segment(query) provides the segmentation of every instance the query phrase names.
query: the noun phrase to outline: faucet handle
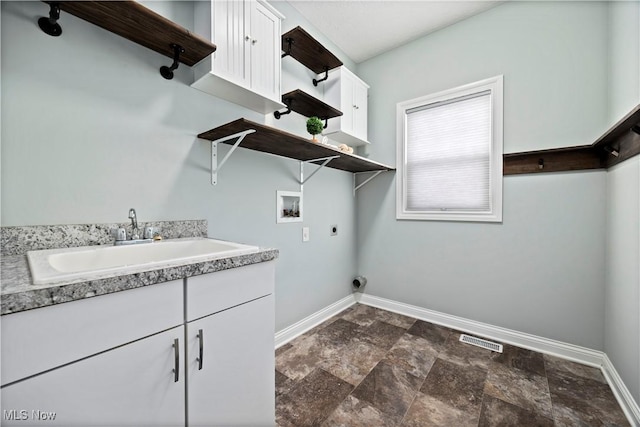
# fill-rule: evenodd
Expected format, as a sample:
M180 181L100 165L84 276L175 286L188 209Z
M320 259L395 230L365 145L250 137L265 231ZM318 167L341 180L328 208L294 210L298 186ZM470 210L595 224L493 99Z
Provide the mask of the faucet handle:
M143 238L146 239L153 239L158 233L158 227L149 226L145 226L147 227L144 227Z
M116 241L123 241L127 239L126 232L125 228L118 228L112 230L112 234Z

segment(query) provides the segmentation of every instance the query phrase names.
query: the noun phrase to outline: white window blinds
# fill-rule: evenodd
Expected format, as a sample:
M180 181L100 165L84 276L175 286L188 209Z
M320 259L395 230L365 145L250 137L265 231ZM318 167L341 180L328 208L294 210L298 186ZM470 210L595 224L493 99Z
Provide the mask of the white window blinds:
M491 90L486 90L474 94L429 104L406 110L406 151L405 155L406 189L406 211L440 211L491 212L491 143L492 139L491 100Z

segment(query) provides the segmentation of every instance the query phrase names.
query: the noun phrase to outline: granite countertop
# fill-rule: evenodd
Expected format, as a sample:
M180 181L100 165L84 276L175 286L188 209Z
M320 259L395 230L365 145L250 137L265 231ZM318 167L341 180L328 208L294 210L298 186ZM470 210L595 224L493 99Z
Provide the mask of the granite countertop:
M3 256L0 261L1 276L0 305L0 314L3 315L82 299L169 281L258 263L273 260L278 257L278 249L261 249L257 252L249 254L148 271L140 273L117 276L95 280L68 284L44 285L33 285L26 255Z
M6 239L15 231L2 227L4 255L0 258L0 315L4 315L97 296L184 278L273 260L279 257L278 250L262 248L253 253L191 263L182 265L156 269L132 274L124 274L93 280L47 285L35 285L32 279L25 250L13 250L15 254L5 250L12 245L5 245ZM65 247L65 245L55 244L61 242L55 240L49 247ZM207 237L200 231L191 235L198 237ZM186 237L183 233L177 237ZM206 234L206 221L204 226Z

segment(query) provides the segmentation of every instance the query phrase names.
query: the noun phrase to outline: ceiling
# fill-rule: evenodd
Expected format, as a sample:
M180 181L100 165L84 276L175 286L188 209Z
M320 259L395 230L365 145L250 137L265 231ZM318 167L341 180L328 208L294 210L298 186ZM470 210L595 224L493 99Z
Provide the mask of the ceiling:
M505 0L459 1L455 0L443 1L417 0L410 1L402 0L288 0L288 2L319 30L349 56L354 62L359 63L432 32L484 11L500 3Z

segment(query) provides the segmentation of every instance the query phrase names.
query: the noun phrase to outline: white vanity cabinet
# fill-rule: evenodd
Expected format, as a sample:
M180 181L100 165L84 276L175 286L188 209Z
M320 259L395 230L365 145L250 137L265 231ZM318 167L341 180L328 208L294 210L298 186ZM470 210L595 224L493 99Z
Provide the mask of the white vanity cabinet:
M152 286L6 315L0 319L2 326L2 388L0 392L3 413L2 425L34 425L87 426L91 422L103 425L147 425L158 424L183 425L185 385L183 364L185 359L182 297L183 279Z
M195 2L195 32L212 41L217 46L217 50L194 67L194 81L192 87L262 113L270 113L285 106L281 101L281 20L285 17L263 0L216 0L210 1Z
M188 425L197 426L222 426L237 425L268 426L275 425L274 330L274 262L268 262L206 275L192 277L187 280L187 321Z
M352 146L368 144L367 120L368 108L368 85L345 67L343 66L329 71L328 78L325 83L325 102L342 111L343 115L328 121L328 126L323 133L333 140Z
M2 386L0 392L3 426L53 425L58 426L126 425L207 426L246 425L275 425L274 299L275 261L268 261L213 273L6 315L0 318L2 330Z

